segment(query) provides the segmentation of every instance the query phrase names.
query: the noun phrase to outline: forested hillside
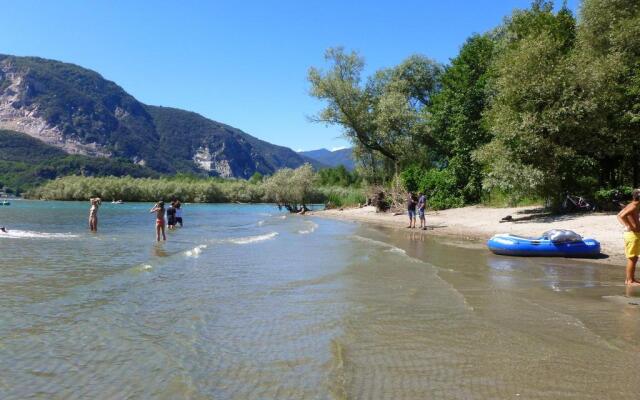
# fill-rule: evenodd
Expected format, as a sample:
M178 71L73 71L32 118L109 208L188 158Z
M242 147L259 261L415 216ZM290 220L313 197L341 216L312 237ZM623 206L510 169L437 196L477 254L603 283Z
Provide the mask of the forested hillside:
M248 178L256 172L271 174L280 168L301 166L307 160L288 148L269 144L230 126L213 121L191 112L171 108L148 106L138 101L116 84L105 79L96 72L71 64L34 57L19 57L0 54L0 128L24 133L66 153L100 158L121 159L118 163L129 162L132 169L135 163L162 174L185 172L215 176ZM104 164L103 160L93 164Z
M114 158L92 157L80 155L70 155L58 148L46 144L25 134L0 129L0 188L4 188L10 193L18 194L48 180L64 175L109 176L158 177L158 173L148 168L133 164L126 160Z

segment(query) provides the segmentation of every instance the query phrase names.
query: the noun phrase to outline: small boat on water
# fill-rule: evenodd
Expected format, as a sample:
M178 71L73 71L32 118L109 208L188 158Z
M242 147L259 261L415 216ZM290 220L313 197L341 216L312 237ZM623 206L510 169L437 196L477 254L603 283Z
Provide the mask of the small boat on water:
M551 230L536 238L524 237L511 234L502 234L494 235L487 243L488 248L494 253L501 255L524 256L569 257L580 258L594 257L600 254L600 244L597 240L590 238L583 238L574 232L566 230Z
M0 205L3 206L10 206L11 204L11 202L7 200L2 200L1 202L0 200Z

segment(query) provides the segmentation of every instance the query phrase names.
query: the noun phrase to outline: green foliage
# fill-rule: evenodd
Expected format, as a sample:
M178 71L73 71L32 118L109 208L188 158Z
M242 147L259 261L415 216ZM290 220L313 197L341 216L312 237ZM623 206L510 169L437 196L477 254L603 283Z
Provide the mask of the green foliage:
M485 165L484 188L489 191L498 189L517 198L535 193L549 198L564 190L573 190L576 185L575 179L577 170L590 166L592 161L579 148L585 143L579 139L570 114L574 95L570 83L572 72L569 62L569 53L573 46L575 35L575 21L567 9L554 14L550 2L537 2L531 10L517 12L508 23L500 45L501 49L494 62L492 88L495 94L487 114L489 129L494 135L492 143L475 153L476 159Z
M489 142L492 137L483 121L483 115L488 103L487 87L488 73L494 54L494 39L487 35L474 35L463 45L458 56L454 58L442 77L441 82L442 89L434 97L431 113L431 134L434 151L439 162L449 166L455 177L457 189L462 193L465 203L473 203L479 201L482 195L482 166L470 155L479 147Z
M325 72L312 67L309 72L312 96L325 101L327 105L316 118L317 122L340 125L344 130L344 134L354 143L358 152L363 153L372 161L364 160L362 166L364 170L370 168L368 176L372 180L378 179L380 170L388 176L400 165L407 164L419 157L421 142L419 138L425 136L426 121L429 115L425 110L437 88L437 84L442 68L439 64L423 56L412 56L396 67L378 71L363 85L361 75L365 65L364 59L354 52L346 54L342 48L328 49L325 57L331 64L331 68Z
M344 187L353 186L359 186L361 182L361 179L357 172L350 172L342 165L335 167L322 169L318 172L319 182L321 186L340 186Z
M353 207L362 205L366 203L366 196L364 192L361 188L334 186L321 186L319 190L325 200L324 201L328 208Z
M456 178L451 169L444 169L440 170L435 168L425 169L414 166L403 171L400 175L404 185L407 191L415 193L424 193L428 200L428 206L432 209L442 209L460 207L464 205L464 199L457 186Z
M0 130L0 188L5 187L10 189L17 194L41 184L46 181L61 176L81 173L85 176L122 176L126 175L134 177L157 177L157 173L147 168L133 164L127 160L119 159L96 158L77 155L69 155L63 151L48 145L25 134L9 131Z
M545 203L544 199L537 197L528 197L524 196L519 198L516 200L510 195L499 190L495 190L491 192L485 192L481 203L483 206L500 208L509 207L538 206Z
M262 182L264 178L262 174L258 172L255 172L251 177L249 180L249 182L253 184L257 184Z
M318 179L310 164L306 164L294 170L286 168L280 170L273 175L267 178L264 182L265 198L278 204L295 206L313 203L321 198L316 189Z
M240 202L252 203L269 202L292 206L328 202L336 206L347 206L365 203L364 191L351 187L318 186L318 177L310 165L307 164L297 169L284 169L260 182L251 182L239 179L225 179L214 177L201 177L185 174L159 178L105 177L67 176L46 182L44 185L30 190L24 195L29 198L55 200L85 200L92 196L99 196L106 200L115 199L129 202L140 201L154 201L177 198L183 201L205 203Z
M487 34L471 36L443 72L426 58L412 57L398 66L377 72L363 85L361 81L365 62L359 55L332 48L326 55L333 66L327 73L311 68L309 76L312 86L312 95L325 101L327 105L317 120L342 125L354 145L354 153L366 181L391 185L397 172L402 171L401 177L409 190L426 190L433 204L445 207L482 201L503 204L523 204L542 199L553 207L567 191L590 196L599 189L640 184L640 143L637 139L640 123L640 9L636 1L612 0L584 0L579 21L565 5L556 10L552 1L535 0L528 9L514 11L503 24Z
M594 193L594 199L597 210L612 211L618 211L622 205L631 200L633 188L629 186L621 186L623 187L611 188L606 188L598 190Z

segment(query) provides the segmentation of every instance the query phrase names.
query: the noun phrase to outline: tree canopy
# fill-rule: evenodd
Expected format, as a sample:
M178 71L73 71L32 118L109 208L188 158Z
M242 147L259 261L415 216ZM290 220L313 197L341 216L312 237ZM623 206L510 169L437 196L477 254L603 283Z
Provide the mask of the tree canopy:
M474 34L461 46L459 54L445 67L423 55L412 55L399 65L377 71L363 82L364 57L337 47L327 51L328 71L310 68L311 95L325 101L325 108L316 116L318 121L342 126L346 137L352 141L362 176L369 182L391 184L395 176L401 175L408 190L424 189L444 206L475 203L497 192L515 202L523 198L539 198L556 205L564 192L576 192L587 195L627 185L637 186L640 181L640 143L636 137L640 121L640 2L619 0L583 0L579 19L563 4L557 8L552 1L534 0L529 8L515 11L499 26L484 34Z

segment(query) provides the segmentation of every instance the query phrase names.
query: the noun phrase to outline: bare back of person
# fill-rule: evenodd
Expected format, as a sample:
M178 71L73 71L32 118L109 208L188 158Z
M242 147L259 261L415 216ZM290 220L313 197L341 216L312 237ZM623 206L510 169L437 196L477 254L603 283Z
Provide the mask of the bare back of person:
M624 215L623 219L626 223L625 226L629 231L636 232L640 232L640 203L633 202L629 204L622 210L623 212L627 211L626 215Z

